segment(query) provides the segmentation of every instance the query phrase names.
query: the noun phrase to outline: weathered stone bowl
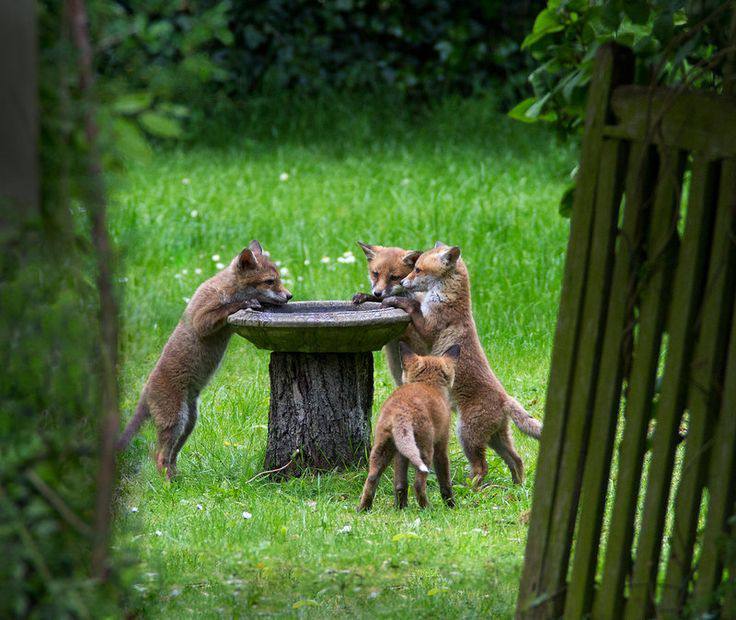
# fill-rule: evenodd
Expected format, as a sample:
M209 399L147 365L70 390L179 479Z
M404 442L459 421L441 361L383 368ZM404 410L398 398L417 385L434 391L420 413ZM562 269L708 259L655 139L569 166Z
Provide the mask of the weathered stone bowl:
M405 330L409 322L409 316L402 310L382 307L377 303L370 302L359 305L344 301L305 301L291 303L278 307L265 307L259 310L242 310L228 317L229 323L235 327L237 333L247 339L259 348L279 352L340 353L352 353L378 350L386 343L400 336Z

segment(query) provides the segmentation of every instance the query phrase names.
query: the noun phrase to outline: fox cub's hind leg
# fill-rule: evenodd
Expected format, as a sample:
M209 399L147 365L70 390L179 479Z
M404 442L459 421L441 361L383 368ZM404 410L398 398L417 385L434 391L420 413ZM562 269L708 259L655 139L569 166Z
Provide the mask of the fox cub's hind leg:
M397 451L394 457L394 487L395 507L398 509L403 509L407 507L408 501L408 472L409 460Z
M358 512L370 510L371 509L378 482L389 463L395 451L392 441L388 438L381 443L378 443L374 446L370 456L369 471L358 508Z
M446 445L435 445L434 466L438 481L442 498L446 505L451 508L455 506L450 475L450 464Z
M426 508L429 504L426 492L426 487L428 472L417 469L415 473L414 488L417 501L421 508ZM433 462L433 450L430 445L426 450L420 450L422 462L427 463Z
M163 400L151 404L151 412L156 427L157 441L156 464L160 472L165 474L170 479L176 475L176 462L177 447L186 428L189 417L189 407L186 401L182 402L177 406L173 400Z
M176 469L176 463L178 455L194 428L198 418L198 408L197 397L195 397L190 399L187 406L188 410L186 419L183 430L177 442L170 460L173 468Z
M511 430L507 423L497 434L493 435L489 442L490 447L504 460L510 471L514 484L521 484L524 479L524 467L522 459L516 451L513 441Z

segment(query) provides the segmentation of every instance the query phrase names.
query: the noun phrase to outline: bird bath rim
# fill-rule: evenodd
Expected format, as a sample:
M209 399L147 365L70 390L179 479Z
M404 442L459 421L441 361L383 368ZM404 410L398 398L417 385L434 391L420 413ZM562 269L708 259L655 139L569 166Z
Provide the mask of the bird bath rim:
M266 307L256 310L242 310L230 316L227 321L234 327L236 332L260 348L283 352L360 352L378 350L388 342L401 336L410 322L409 317L403 310L383 307L378 303L372 302L356 305L349 301L325 300L291 302L282 306Z

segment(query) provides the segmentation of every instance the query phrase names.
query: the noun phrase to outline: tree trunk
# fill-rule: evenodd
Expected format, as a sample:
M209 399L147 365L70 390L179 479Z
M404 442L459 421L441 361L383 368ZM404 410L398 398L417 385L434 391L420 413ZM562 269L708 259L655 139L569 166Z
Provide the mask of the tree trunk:
M373 393L373 353L288 353L272 352L270 360L271 397L269 415L268 442L265 464L267 470L283 469L273 474L277 477L289 477L301 474L305 469L328 470L365 463L370 450L371 416Z

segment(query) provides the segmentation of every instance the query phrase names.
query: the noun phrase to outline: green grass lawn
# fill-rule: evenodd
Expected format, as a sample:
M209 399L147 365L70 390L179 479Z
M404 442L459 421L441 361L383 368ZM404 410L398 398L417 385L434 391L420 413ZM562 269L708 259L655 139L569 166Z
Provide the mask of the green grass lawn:
M355 240L422 249L439 240L460 246L470 272L477 329L494 370L508 389L538 418L542 414L568 224L557 212L557 204L575 159L574 147L557 144L552 133L513 122L495 111L490 100L448 101L429 109L366 100L256 101L236 115L210 123L193 145L156 150L147 161L133 164L113 195L110 220L124 270L123 409L129 416L144 382L194 288L226 262L254 237L280 262L295 299L347 299L367 286L366 265ZM136 603L146 617L199 616L510 617L513 612L526 535L538 443L513 431L529 476L522 486L514 486L501 459L490 453L488 487L474 493L465 486L467 463L455 438L450 445L457 509L443 507L434 477L430 479L430 509L421 512L411 497L409 509L399 514L392 506L391 469L381 482L372 513L355 514L365 470L309 476L282 484L252 478L263 469L268 403L268 355L235 336L219 371L201 398L199 424L179 457L179 479L168 485L156 472L150 457L154 434L148 425L125 456L117 512L115 547L121 555L137 552ZM393 388L388 370L377 352L374 416ZM356 262L336 260L351 251Z

